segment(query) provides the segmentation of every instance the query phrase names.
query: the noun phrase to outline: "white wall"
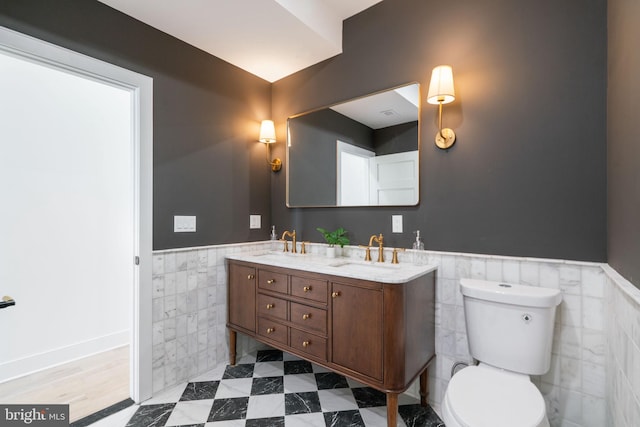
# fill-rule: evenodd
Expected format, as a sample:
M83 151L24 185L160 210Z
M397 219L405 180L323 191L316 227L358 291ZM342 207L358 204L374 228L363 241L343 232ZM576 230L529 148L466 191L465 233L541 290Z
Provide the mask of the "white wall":
M0 53L0 195L2 202L0 219L0 294L13 296L17 306L0 311L0 332L3 336L0 348L0 381L128 342L133 290L133 154L131 114L131 92Z

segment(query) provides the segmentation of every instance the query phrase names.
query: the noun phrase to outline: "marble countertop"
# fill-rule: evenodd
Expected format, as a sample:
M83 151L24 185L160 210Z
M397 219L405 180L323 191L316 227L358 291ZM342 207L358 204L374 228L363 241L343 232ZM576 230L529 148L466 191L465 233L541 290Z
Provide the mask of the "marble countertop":
M313 254L296 254L271 251L262 251L226 255L228 259L285 268L358 279L394 284L407 282L436 270L438 265L417 265L410 263L393 264L389 263L367 262L344 257L330 258Z

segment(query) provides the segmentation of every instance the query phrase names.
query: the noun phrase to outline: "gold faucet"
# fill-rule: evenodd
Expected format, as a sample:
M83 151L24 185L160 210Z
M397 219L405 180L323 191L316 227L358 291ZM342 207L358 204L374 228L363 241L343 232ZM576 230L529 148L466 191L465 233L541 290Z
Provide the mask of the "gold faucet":
M371 261L370 247L368 246L359 245L360 248L364 248L365 250L365 256L364 260L367 261Z
M394 264L399 264L398 256L398 252L403 252L406 250L403 248L394 248L393 251L392 255L392 259L391 263Z
M297 253L296 240L296 232L294 229L292 232L288 231L284 231L280 240L284 242L284 247L283 252L288 252L288 241L286 240L286 236L290 236L292 239L292 247L293 245L291 252L293 253Z
M379 262L384 263L383 239L383 235L381 232L378 236L374 235L373 234L370 238L369 245L367 246L371 247L373 243L373 242L377 242L379 245L378 263Z

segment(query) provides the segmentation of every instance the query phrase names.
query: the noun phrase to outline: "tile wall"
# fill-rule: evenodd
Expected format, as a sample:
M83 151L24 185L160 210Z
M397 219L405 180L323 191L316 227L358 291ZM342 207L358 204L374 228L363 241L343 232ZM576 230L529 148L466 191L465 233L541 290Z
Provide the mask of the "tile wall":
M605 318L605 334L607 338L606 361L606 394L611 425L618 427L632 427L640 425L640 290L636 288L609 266L604 266L607 276Z
M153 330L152 368L154 393L186 381L212 369L220 363L228 363L228 335L226 329L226 275L225 258L227 254L248 251L270 249L271 242L261 243L225 245L188 249L156 251L153 255L153 297L152 308ZM247 351L256 343L239 333L238 340L239 348Z
M545 398L552 427L633 426L632 420L640 420L640 407L638 401L640 386L640 292L608 266L594 263L422 251L417 255L424 263L433 263L439 266L436 283L436 361L430 372L430 400L438 411L453 365L457 361L469 362L463 307L458 282L463 277L510 282L560 289L564 298L557 312L551 369L547 374L533 379ZM153 252L153 391L157 392L194 377L228 361L228 335L226 331L226 278L225 255L233 253L272 249L271 241ZM248 352L262 345L238 333L238 352ZM345 248L343 256L362 260L365 252L358 248ZM416 254L409 251L399 254L401 263L414 261ZM320 244L308 244L308 252L322 253L325 246ZM417 396L417 383L408 392ZM610 423L610 417L621 422Z
M440 406L454 362L470 362L462 300L458 281L464 277L486 280L491 280L560 289L564 298L557 311L550 371L544 375L532 378L544 396L547 406L547 414L552 426L575 427L606 426L605 379L605 339L603 322L605 275L600 264L538 259L461 254L427 252L425 256L429 263L438 263L436 318L436 365L432 371L433 379L430 383L430 396L436 408Z

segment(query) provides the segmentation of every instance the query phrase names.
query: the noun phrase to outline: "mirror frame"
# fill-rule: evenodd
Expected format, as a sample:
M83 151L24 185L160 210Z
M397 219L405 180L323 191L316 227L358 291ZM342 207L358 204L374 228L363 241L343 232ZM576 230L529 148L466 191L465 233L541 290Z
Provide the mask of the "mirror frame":
M285 202L287 208L372 208L381 207L385 208L392 207L409 207L418 206L420 202L420 192L421 158L422 134L421 126L422 120L422 108L423 100L420 81L412 81L407 83L379 90L362 95L319 107L289 116L287 119L286 156L286 181ZM289 150L291 145L290 136L290 120L346 103L393 90L404 87L413 85L418 84L418 120L417 140L418 162L418 180L417 187L418 193L416 202L414 204L386 205L347 205L343 206L335 204L333 205L294 205L290 204L290 155Z

